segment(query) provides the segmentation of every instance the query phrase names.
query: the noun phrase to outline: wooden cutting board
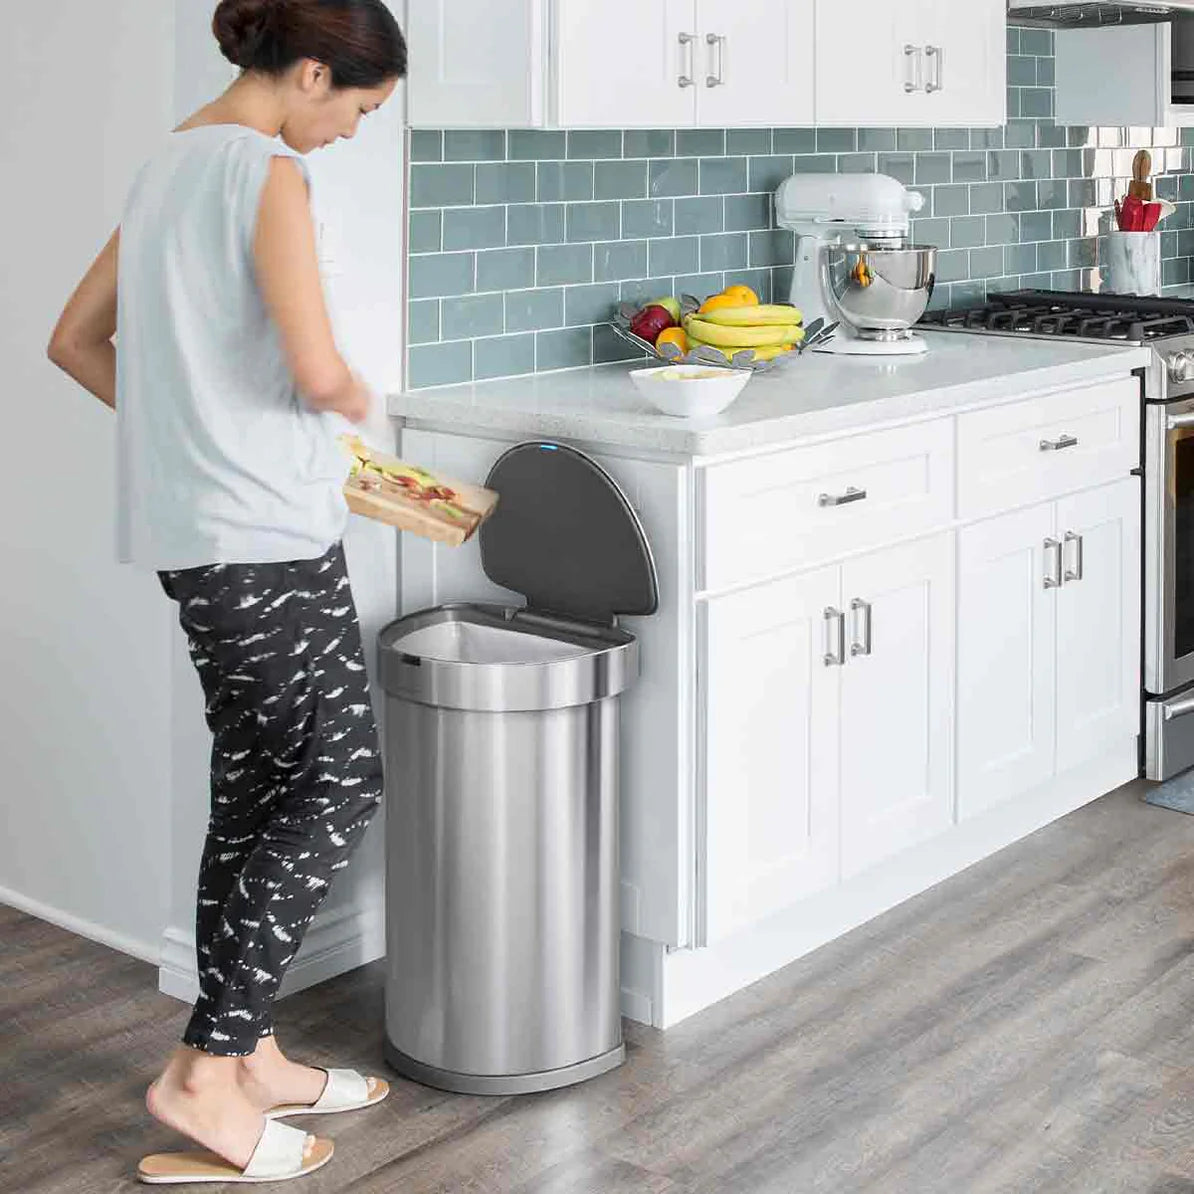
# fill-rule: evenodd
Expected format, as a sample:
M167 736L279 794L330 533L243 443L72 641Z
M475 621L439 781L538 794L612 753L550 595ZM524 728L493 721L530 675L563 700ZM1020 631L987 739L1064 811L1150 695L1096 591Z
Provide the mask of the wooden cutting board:
M359 437L344 435L339 440L354 460L353 472L345 486L345 497L352 512L434 541L457 547L471 539L483 521L493 513L498 501L497 493L481 487L441 477L368 446Z

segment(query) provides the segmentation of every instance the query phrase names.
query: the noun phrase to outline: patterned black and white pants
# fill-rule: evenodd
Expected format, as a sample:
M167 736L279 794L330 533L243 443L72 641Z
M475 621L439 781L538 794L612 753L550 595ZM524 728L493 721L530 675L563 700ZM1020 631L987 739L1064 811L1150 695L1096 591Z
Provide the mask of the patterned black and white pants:
M347 865L383 795L382 767L358 623L341 543L319 558L278 563L218 565L157 573L166 594L178 603L180 620L204 691L207 721L213 735L210 823L200 869L196 925L200 993L183 1042L216 1055L239 1056L252 1053L259 1039L272 1033L272 1000L335 873Z

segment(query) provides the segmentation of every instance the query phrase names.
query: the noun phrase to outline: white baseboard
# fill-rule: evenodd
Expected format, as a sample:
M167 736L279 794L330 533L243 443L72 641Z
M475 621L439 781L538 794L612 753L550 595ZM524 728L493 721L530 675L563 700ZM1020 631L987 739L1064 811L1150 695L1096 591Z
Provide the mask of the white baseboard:
M159 950L157 946L75 915L11 889L0 886L0 902L74 933L107 946L156 966L159 962Z
M817 894L709 948L672 950L659 943L634 939L634 948L628 948L624 937L622 953L622 1007L627 1016L664 1029L723 999L1082 806L1138 777L1137 745L1134 737L1093 761L1016 798L988 810L830 890Z
M356 968L385 955L384 929L380 917L357 907L345 906L332 908L317 915L294 962L290 965L279 992L279 999ZM199 994L193 930L168 925L163 935L159 973L159 991L185 1002L193 1003Z

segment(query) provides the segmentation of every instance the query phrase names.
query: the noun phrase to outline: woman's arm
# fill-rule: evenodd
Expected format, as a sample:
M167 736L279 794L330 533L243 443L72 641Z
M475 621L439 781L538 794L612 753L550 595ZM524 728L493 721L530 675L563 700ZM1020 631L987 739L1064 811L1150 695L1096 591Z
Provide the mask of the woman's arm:
M321 283L314 226L306 184L297 163L282 157L274 157L261 200L254 245L258 283L267 308L281 333L285 353L301 394L313 409L340 413L355 423L366 420L371 400L368 389L353 375L337 349Z
M108 406L116 409L116 351L112 339L116 332L117 314L119 228L95 261L69 301L58 322L48 346L48 358Z

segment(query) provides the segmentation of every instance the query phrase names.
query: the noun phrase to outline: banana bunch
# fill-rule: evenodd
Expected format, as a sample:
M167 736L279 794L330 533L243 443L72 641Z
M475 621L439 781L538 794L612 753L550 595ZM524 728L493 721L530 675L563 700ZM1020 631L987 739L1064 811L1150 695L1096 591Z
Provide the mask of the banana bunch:
M801 343L804 338L801 312L794 307L778 305L750 305L746 306L721 306L689 315L684 322L685 330L692 344L732 350L754 349L758 358L769 359ZM762 351L775 349L764 358Z

